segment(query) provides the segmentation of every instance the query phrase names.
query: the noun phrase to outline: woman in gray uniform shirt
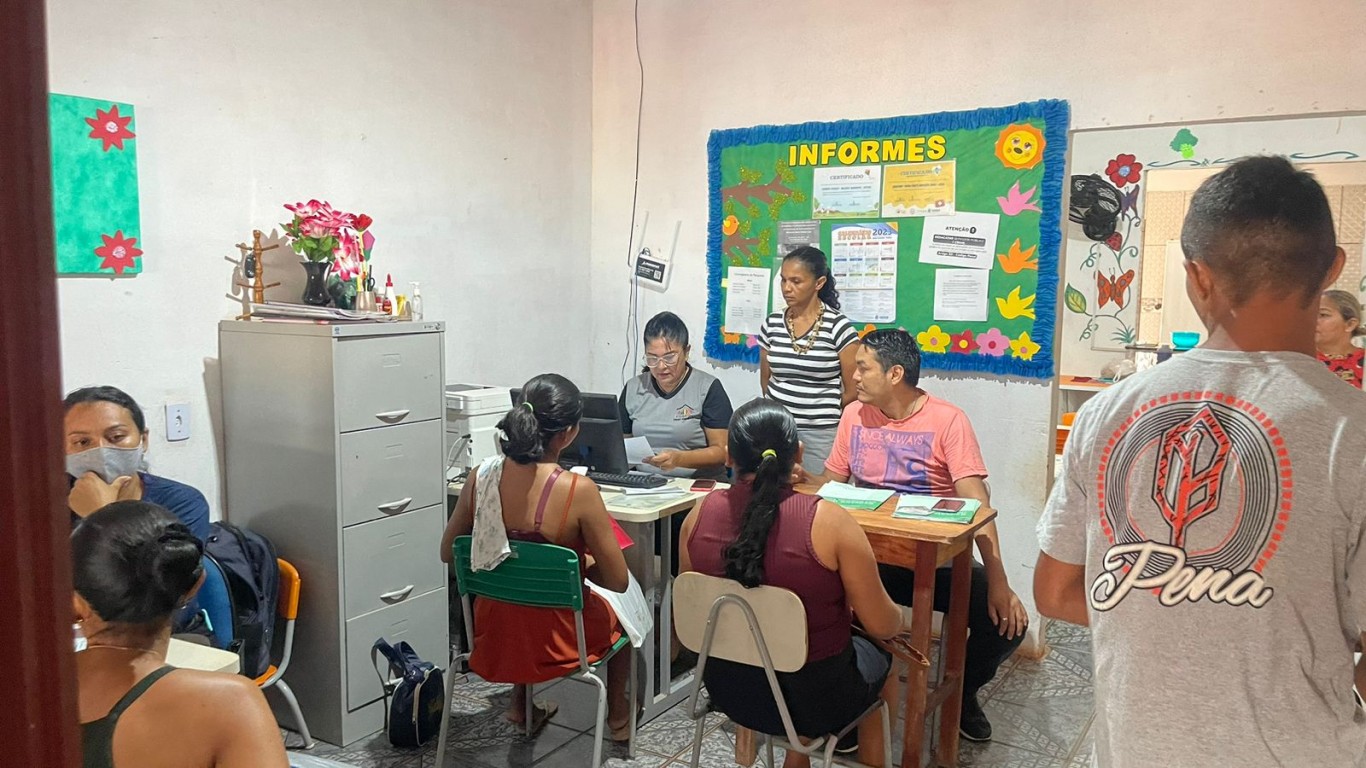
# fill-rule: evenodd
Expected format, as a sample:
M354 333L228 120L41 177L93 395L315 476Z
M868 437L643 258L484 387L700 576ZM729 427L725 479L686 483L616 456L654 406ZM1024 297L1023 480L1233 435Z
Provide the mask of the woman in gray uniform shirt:
M726 436L733 408L721 383L711 375L694 369L688 362L689 346L687 329L681 318L670 312L663 312L648 320L644 333L646 370L626 384L618 401L624 434L646 438L657 452L639 469L679 477L722 479L726 476Z

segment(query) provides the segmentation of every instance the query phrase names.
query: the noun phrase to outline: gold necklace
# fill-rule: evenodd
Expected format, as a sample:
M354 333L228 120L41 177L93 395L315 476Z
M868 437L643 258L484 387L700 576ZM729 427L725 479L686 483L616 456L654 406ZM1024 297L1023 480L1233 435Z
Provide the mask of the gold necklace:
M822 301L819 305L820 309L812 325L803 336L799 338L795 331L792 319L792 313L790 309L784 313L784 320L790 339L792 349L799 355L804 355L812 349L816 341L816 331L819 327L823 318L825 307Z

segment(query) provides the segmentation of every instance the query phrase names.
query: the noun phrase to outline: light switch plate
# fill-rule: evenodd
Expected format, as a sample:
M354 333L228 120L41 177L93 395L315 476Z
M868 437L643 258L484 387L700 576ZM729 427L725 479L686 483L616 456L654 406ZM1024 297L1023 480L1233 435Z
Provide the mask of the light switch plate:
M166 439L171 442L187 440L190 436L189 409L189 404L169 404L165 406L166 422Z

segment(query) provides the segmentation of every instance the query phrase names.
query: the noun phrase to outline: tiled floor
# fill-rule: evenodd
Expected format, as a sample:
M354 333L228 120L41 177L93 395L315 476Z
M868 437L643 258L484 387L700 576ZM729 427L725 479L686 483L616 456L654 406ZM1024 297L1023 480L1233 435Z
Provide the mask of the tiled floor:
M1008 662L980 696L994 729L994 740L984 745L961 741L959 766L987 768L1083 768L1090 765L1091 745L1089 734L1093 713L1089 637L1084 629L1053 622L1046 632L1052 651L1041 663L1019 659ZM457 683L451 709L453 718L445 768L501 768L529 766L540 768L582 768L591 762L595 690L570 680L558 682L537 690L537 698L553 699L561 706L558 714L534 739L527 739L501 717L510 687L473 680ZM680 706L644 726L638 736L636 759L625 760L625 749L604 744L610 768L684 768L690 761L693 723ZM308 754L364 768L430 768L434 766L435 743L417 751L392 748L381 733L344 750L321 744ZM701 765L711 768L733 767L734 727L718 715L709 715Z

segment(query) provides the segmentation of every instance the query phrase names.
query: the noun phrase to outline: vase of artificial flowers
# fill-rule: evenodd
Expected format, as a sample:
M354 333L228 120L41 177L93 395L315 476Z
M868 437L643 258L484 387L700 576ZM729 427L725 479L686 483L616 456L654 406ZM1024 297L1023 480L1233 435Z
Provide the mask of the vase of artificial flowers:
M325 202L312 200L283 206L294 214L292 221L281 225L295 253L301 256L301 263L308 277L302 299L305 304L324 306L335 298L343 305L354 301L354 293L348 291L368 260L375 239L367 230L373 221L370 216L337 211Z

